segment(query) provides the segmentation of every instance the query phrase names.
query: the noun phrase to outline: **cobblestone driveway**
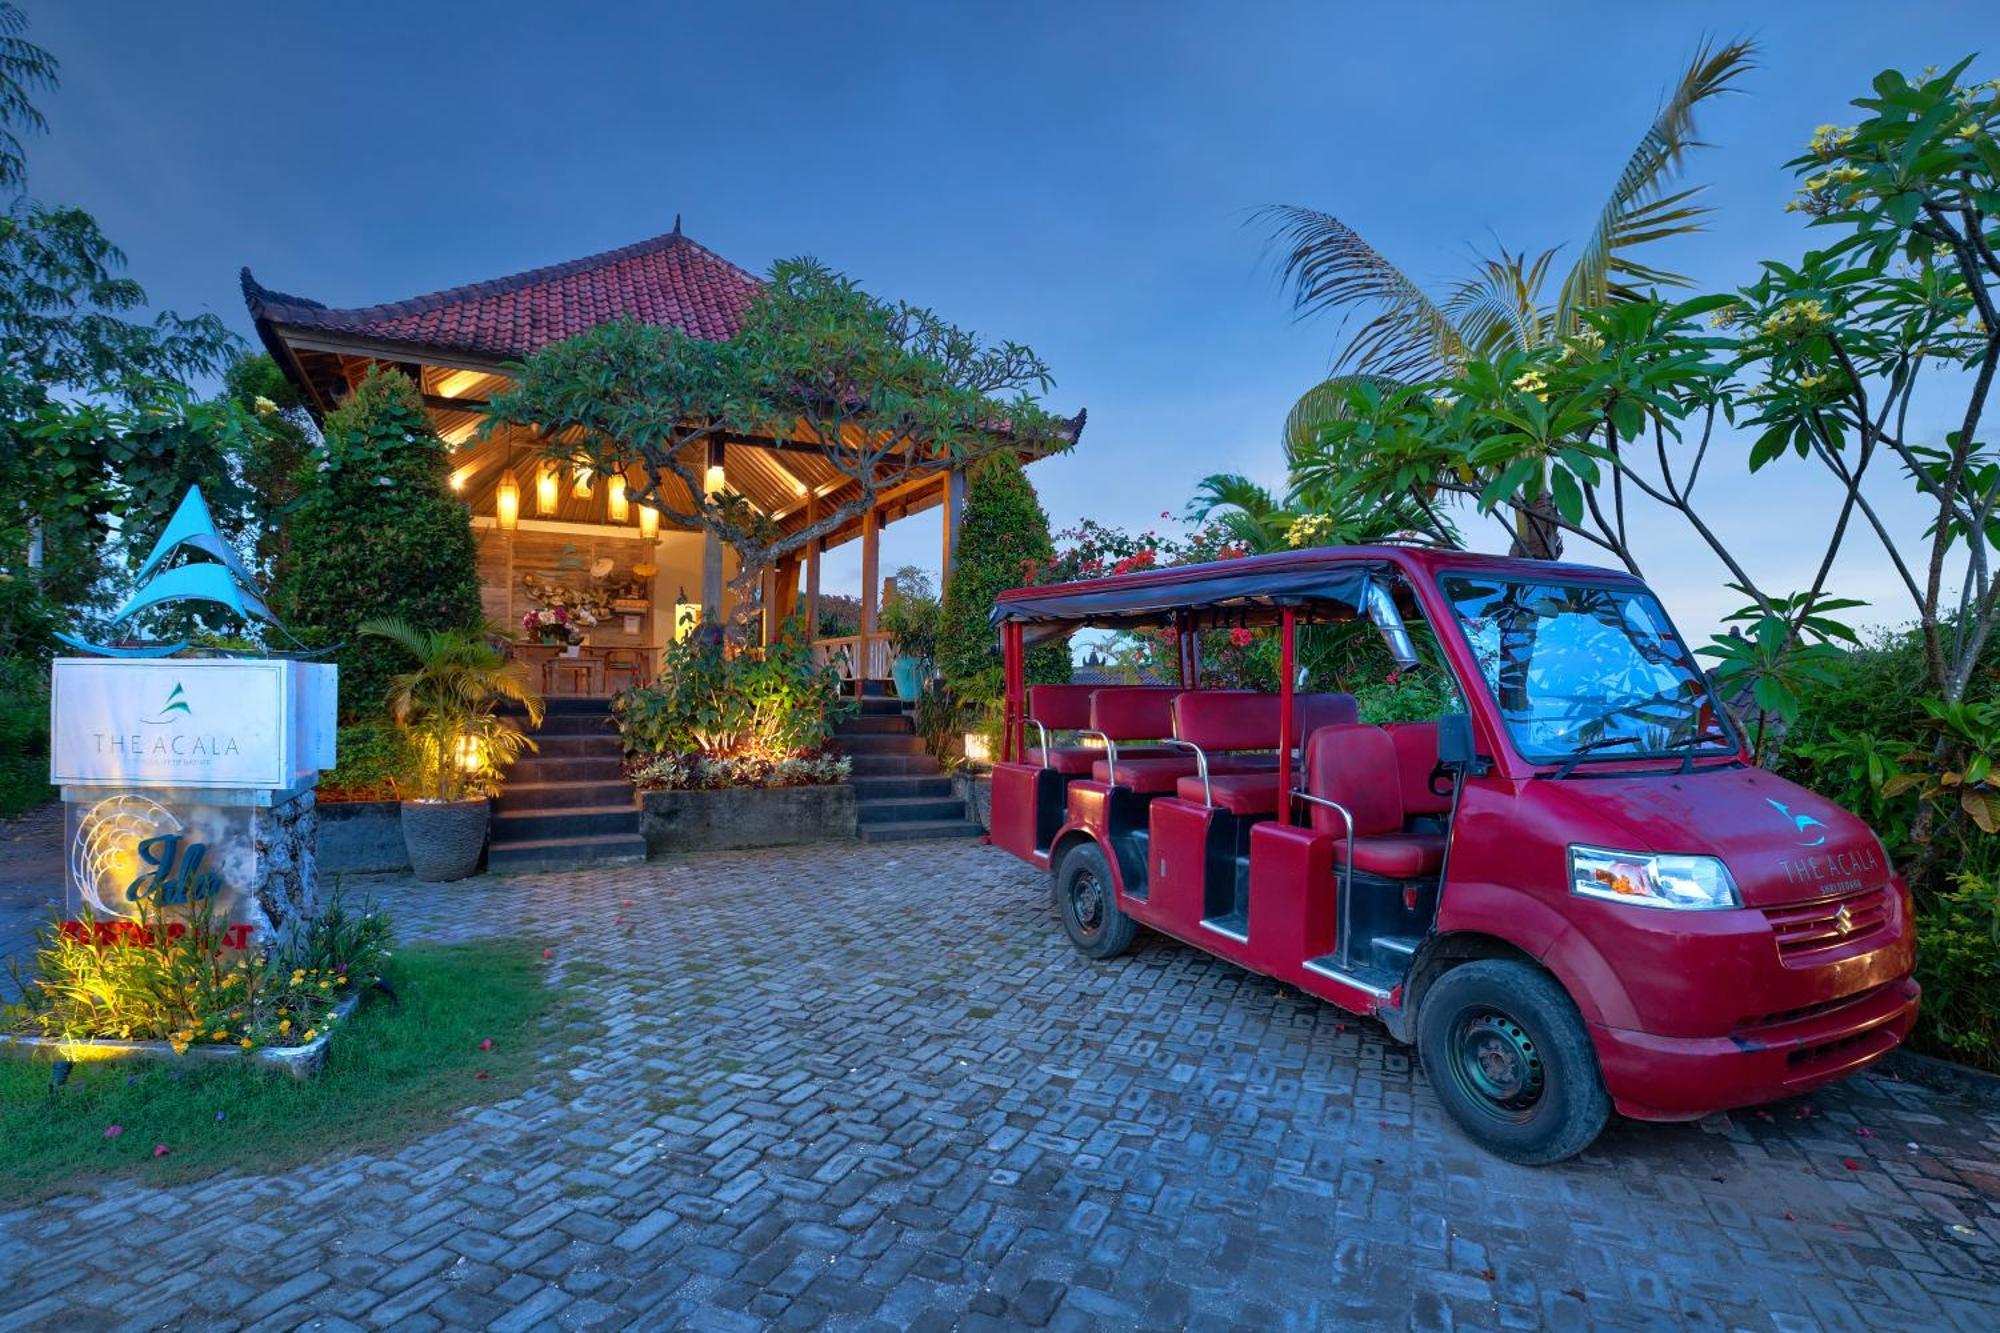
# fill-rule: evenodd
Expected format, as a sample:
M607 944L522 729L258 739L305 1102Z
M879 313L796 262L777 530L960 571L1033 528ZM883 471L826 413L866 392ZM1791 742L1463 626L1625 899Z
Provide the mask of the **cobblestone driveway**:
M610 1041L552 1058L542 1088L384 1157L336 1159L294 1176L163 1189L123 1186L0 1216L0 1329L112 1327L758 1327L1505 1327L2000 1328L2000 1118L1913 1086L1866 1078L1812 1100L1697 1126L1614 1125L1586 1157L1554 1169L1516 1169L1469 1148L1444 1123L1422 1077L1376 1027L1156 936L1111 965L1082 961L1054 928L1041 879L990 848L954 846L738 854L601 872L376 887L413 935L524 932L551 941L607 1018Z

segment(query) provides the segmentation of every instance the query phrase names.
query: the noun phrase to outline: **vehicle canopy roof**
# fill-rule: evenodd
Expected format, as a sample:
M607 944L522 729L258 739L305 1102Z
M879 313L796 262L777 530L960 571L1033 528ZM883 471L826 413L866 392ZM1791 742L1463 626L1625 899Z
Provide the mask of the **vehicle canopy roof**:
M1190 613L1194 629L1275 625L1285 607L1304 611L1308 620L1350 620L1367 608L1373 587L1387 591L1395 573L1411 578L1446 570L1546 581L1612 581L1637 584L1633 575L1601 568L1416 547L1379 545L1316 548L1147 570L1059 584L1012 589L999 595L989 618L993 626L1022 623L1024 641L1032 645L1085 627L1122 630L1172 627L1181 613Z

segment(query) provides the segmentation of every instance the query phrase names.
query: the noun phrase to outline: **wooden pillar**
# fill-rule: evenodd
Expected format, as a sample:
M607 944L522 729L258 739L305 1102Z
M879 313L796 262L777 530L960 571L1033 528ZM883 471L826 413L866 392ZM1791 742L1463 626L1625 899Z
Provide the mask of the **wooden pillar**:
M943 495L941 527L942 542L940 588L948 581L955 567L959 533L964 506L966 486L964 473L958 469L952 469L943 477Z
M767 647L778 639L782 625L782 613L778 604L779 588L779 576L776 568L767 568L759 577L761 612L761 643Z
M806 636L808 643L819 637L819 615L821 539L815 538L808 544L805 557L805 602ZM819 516L819 494L815 491L808 496L807 513L808 526L817 521Z
M856 680L866 680L871 655L870 647L877 630L880 597L879 578L879 552L880 522L878 509L872 504L862 518L862 638L860 659L856 664Z
M709 624L720 624L723 620L723 594L724 562L721 539L711 530L704 527L701 594L704 618ZM704 484L710 497L723 490L725 447L719 438L708 441Z

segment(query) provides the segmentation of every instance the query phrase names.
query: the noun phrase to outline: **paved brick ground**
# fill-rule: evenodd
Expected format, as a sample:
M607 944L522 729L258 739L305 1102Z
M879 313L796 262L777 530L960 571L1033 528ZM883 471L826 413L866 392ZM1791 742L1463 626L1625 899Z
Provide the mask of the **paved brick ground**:
M1080 960L1055 930L1040 879L991 849L950 845L728 855L607 872L493 879L442 888L377 885L414 935L524 932L548 938L607 1017L608 1039L553 1056L539 1090L385 1156L336 1159L294 1176L165 1189L118 1187L0 1216L0 1331L21 1327L759 1327L1712 1327L1873 1329L2000 1328L2000 1118L1916 1087L1865 1078L1799 1105L1687 1127L1614 1126L1588 1156L1555 1169L1515 1169L1470 1149L1443 1122L1420 1073L1371 1025L1157 937L1112 965Z

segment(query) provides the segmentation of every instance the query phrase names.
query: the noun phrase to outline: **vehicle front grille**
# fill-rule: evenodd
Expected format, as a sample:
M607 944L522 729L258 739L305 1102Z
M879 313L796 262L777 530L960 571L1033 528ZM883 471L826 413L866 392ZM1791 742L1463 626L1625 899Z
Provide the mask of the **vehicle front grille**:
M1773 929L1781 958L1794 965L1813 961L1816 955L1864 941L1886 930L1890 916L1890 890L1884 886L1805 903L1763 909Z

